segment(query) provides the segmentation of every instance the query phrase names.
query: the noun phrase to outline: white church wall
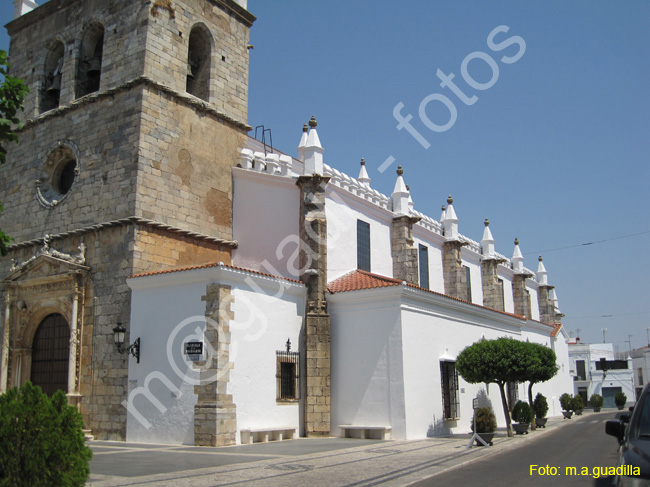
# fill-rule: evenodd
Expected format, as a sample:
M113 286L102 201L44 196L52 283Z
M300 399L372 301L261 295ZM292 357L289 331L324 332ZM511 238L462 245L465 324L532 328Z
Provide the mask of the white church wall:
M465 248L463 248L461 252L462 261L462 265L468 267L470 271L471 287L471 297L470 301L475 304L483 305L483 294L482 283L481 266L480 255Z
M531 314L530 318L534 320L539 320L540 318L539 310L538 291L538 284L534 281L528 279L526 282L526 286L530 296L531 308Z
M518 320L483 308L469 309L467 305L436 296L414 296L409 294L402 307L404 371L407 432L408 440L447 434L468 432L473 414L472 399L479 396L482 404L490 403L495 413L499 426L505 426L499 390L495 384L469 384L459 376L459 391L460 415L457 421L444 420L440 363L444 361L455 361L459 353L466 347L482 338L493 339L505 336L518 338Z
M503 266L498 266L497 271L498 277L503 280L504 292L504 311L511 313L514 313L514 296L512 284L513 280L513 274L512 270Z
M166 279L167 274L139 279L132 279L128 281L132 291L130 328L130 343L140 337L140 364L131 356L129 362L129 406L127 410L127 425L126 440L132 442L194 444L193 410L196 403L193 380L197 377L192 371L192 364L182 352L182 339L188 331L197 336L202 335L205 329L205 322L200 319L205 313L205 303L200 300L205 293L205 284L201 281L190 282L180 285L172 280ZM186 372L191 375L186 379Z
M421 226L415 225L413 231L415 248L419 249L420 244L427 247L429 276L429 289L436 292L444 293L443 255L442 250L443 237L435 235L427 231Z
M393 439L406 437L404 418L404 403L401 330L398 307L392 292L383 289L328 295L328 309L331 319L331 422L333 435L341 436L339 425L349 424L354 425L391 426Z
M131 340L141 337L141 359L139 365L131 358L129 366L129 389L133 393L127 419L127 441L181 444L194 444L194 406L197 402L193 386L199 384L198 370L184 353L183 342L202 341L204 345L203 361L214 355L208 350L210 346L203 337L206 327L204 295L208 284L217 283L231 287L233 318L230 322L231 342L229 348L229 359L233 364L227 388L237 408L237 442L240 442L240 429L271 426L292 427L299 431L300 423L298 403L276 403L276 350L284 350L287 339L293 344L292 351L300 351L300 332L304 314L305 288L302 284L225 267L204 268L132 278L127 281L132 290Z
M357 220L362 220L370 225L371 260L370 272L392 278L393 273L391 251L391 229L392 213L335 186L328 186L326 207L328 239L327 243L328 267L328 281L332 281L353 270L357 269Z
M299 243L300 191L292 178L233 168L234 187L233 194L233 237L239 244L233 255L233 265L274 275L295 279L299 279L299 268L298 253Z
M285 288L280 299L270 297L278 292L278 286L265 286L268 296L256 292L244 285L240 284L233 288L234 301L233 308L235 318L231 323L231 350L230 359L235 365L230 374L229 391L237 408L237 444L241 441L240 430L245 429L271 427L289 427L296 428L296 433L300 432L299 403L277 402L276 351L286 351L286 341L291 340L291 351L304 353L300 346L300 337L305 305L305 290L303 286L293 286L289 289Z

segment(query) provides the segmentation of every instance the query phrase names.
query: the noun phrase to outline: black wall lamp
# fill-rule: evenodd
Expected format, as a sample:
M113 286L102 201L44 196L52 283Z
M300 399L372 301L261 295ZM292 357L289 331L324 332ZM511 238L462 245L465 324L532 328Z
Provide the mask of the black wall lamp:
M115 345L116 344L120 353L130 353L136 360L138 364L140 361L140 339L139 337L135 340L133 344L126 347L124 345L124 341L125 337L126 329L121 323L117 323L119 324L113 329Z

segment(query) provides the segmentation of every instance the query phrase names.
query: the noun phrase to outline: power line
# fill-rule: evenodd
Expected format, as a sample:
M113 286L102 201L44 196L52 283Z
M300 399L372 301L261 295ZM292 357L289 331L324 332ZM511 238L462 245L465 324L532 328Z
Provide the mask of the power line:
M623 239L650 233L650 230L641 232L617 237L579 244L556 248L537 251L529 252L525 252L524 255L535 254L541 254L561 250L580 247L593 245L611 241Z

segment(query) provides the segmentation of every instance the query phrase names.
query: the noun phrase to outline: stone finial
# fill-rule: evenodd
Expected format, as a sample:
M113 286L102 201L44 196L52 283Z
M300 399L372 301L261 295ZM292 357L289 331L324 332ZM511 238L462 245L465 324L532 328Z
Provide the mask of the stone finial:
M409 215L409 208L408 204L409 192L402 177L403 171L402 167L398 165L397 174L397 178L393 192L391 196L393 204L393 212L399 215Z
M309 129L308 130L308 126L306 122L303 126L303 132L306 133L307 133Z
M513 253L512 260L511 258L513 270L516 272L520 272L524 270L523 265L524 258L519 247L519 243L518 238L515 238L515 247Z
M316 129L317 123L313 115L309 122L310 129L308 133L306 142L304 148L304 167L303 174L308 175L323 174L323 154L324 150L320 142L318 134Z
M485 227L481 243L483 258L491 257L495 255L495 251L494 246L495 241L490 230L489 225L489 220L486 218L484 222Z
M540 285L548 285L547 274L547 272L544 265L542 261L542 256L539 256L538 261L539 261L538 268L536 274L537 280Z
M441 215L440 222L443 222L445 220L446 210L446 206L443 204L441 208Z
M445 238L448 240L456 240L459 238L458 225L458 218L455 212L453 205L453 199L450 194L447 200L448 205L442 220Z
M370 188L370 182L371 180L367 172L365 165L365 160L366 159L362 158L360 164L361 166L358 178L357 178L359 182L368 188Z

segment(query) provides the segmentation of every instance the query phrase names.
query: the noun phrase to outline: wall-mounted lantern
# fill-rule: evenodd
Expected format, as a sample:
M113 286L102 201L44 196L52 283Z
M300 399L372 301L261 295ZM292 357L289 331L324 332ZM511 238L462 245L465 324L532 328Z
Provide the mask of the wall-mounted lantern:
M134 343L126 347L125 348L124 344L126 329L119 322L115 328L113 328L114 338L115 344L117 345L119 353L130 353L136 360L138 364L140 361L140 338L138 337L134 342Z

